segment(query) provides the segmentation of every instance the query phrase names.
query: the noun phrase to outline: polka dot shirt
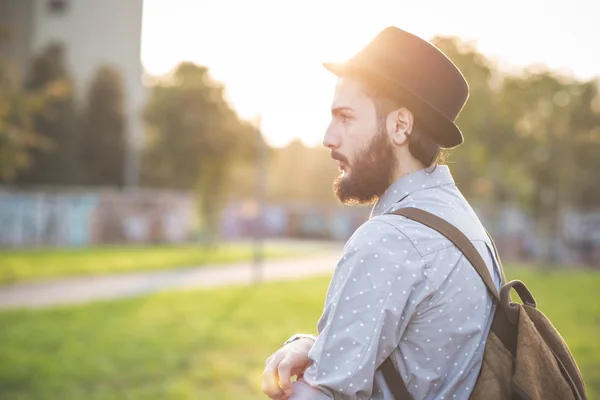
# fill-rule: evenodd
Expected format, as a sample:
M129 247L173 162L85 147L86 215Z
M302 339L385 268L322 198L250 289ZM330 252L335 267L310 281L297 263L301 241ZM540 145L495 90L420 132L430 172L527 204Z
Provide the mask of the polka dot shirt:
M374 207L370 219L356 231L346 244L329 286L322 315L317 324L318 334L309 355L312 364L293 386L292 400L319 399L393 399L380 371L380 365L390 356L414 399L468 399L480 370L486 337L489 331L494 310L492 299L473 267L451 242L436 231L400 216L384 214L398 208L410 206L423 209L443 218L457 227L470 239L485 260L497 286L501 283L497 263L491 243L477 216L456 186L447 166L438 166L433 172L422 170L401 178L390 187Z

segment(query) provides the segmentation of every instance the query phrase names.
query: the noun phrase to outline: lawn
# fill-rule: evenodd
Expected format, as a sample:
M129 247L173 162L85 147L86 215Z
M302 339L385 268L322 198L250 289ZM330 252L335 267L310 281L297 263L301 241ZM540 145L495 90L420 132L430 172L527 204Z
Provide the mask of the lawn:
M70 249L56 249L0 251L0 284L77 275L91 275L194 266L252 260L253 248L249 242L240 244L222 244L212 249L197 245L135 247L113 247ZM325 244L301 244L274 242L267 242L265 246L265 257L270 258L317 254L328 246ZM308 247L311 251L307 252Z
M259 287L246 287L158 294L136 299L38 311L14 311L0 313L0 399L208 399L215 400L264 399L260 391L260 378L265 359L293 332L314 332L329 278L323 277L303 281L266 284ZM600 274L562 270L543 273L530 270L508 270L509 277L518 276L528 284L536 296L540 307L564 335L581 367L592 399L600 397L600 304L598 293Z

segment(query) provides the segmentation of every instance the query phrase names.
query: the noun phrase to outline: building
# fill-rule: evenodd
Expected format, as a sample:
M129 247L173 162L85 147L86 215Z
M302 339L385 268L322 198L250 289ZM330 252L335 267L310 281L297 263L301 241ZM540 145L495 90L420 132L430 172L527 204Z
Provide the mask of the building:
M142 138L142 130L141 111L146 99L146 89L142 82L142 67L140 55L141 48L143 0L0 0L0 57L8 59L16 66L17 76L23 77L30 60L52 42L60 42L64 47L67 65L75 84L76 95L79 100L83 99L95 72L102 65L110 65L120 70L123 78L128 125L128 133L131 140L131 149L126 166L126 181L129 186L136 186L139 173L139 150Z

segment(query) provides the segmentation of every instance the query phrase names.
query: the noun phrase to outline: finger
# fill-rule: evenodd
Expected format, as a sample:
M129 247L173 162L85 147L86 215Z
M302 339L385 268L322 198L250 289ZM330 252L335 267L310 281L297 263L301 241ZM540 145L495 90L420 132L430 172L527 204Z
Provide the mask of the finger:
M281 388L287 396L291 396L292 392L292 385L291 381L293 364L290 358L288 357L282 360L279 364L278 370L279 380L279 384Z
M276 353L269 359L267 364L263 372L262 379L262 390L264 394L271 398L275 400L279 400L278 397L283 397L286 395L280 387L278 382L279 378L278 372L278 368L281 361L285 356L284 354L280 353Z
M289 398L284 392L282 396L277 396L270 398L273 400L288 400Z
M285 392L281 389L277 383L267 383L263 381L262 390L264 394L268 397L273 400L287 400L288 397Z
M281 394L282 393L281 395L276 395L270 396L272 395L266 395L272 400L288 400L289 398L282 390Z
M276 379L270 378L272 377L267 377L263 376L262 390L265 395L274 400L286 399L287 397L284 391L280 387Z

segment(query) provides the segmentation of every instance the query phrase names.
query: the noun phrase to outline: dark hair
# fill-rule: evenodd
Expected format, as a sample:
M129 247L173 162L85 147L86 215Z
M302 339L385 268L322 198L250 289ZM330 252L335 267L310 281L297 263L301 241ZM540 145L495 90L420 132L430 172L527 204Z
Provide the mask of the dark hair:
M427 168L435 167L439 164L444 162L446 154L439 144L433 138L426 128L419 119L415 117L412 130L408 136L407 134L410 153ZM390 112L404 107L400 101L392 98L375 89L373 86L367 84L363 86L366 94L374 103L377 115L379 121L385 121Z

